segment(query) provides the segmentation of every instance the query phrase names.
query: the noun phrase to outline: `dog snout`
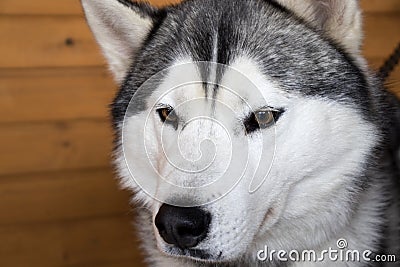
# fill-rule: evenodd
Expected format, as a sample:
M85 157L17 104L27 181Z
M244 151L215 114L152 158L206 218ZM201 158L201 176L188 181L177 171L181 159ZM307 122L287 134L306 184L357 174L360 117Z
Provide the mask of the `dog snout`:
M205 238L207 234L211 220L211 216L208 212L196 207L191 208L171 206L172 205L163 204L157 214L155 219L155 223L160 235L166 243L175 245L183 249L193 248Z

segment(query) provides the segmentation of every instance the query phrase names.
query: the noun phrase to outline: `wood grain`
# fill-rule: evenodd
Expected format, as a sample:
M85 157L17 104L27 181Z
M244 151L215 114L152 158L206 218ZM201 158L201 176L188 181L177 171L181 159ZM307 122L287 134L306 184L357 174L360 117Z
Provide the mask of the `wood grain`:
M88 218L119 214L129 214L130 209L129 204L129 194L118 189L117 182L110 168L98 168L92 169L74 171L52 172L47 172L35 174L4 176L0 179L0 228L11 225L25 227L32 224L55 223L65 221L71 221L83 218Z
M0 14L15 15L46 15L50 14L55 15L73 15L82 14L82 9L79 0L41 0L39 5L37 1L25 0L2 0L0 3ZM147 1L156 6L163 6L168 4L175 3L179 2L179 0L153 0Z
M79 68L33 69L4 69L0 71L0 123L9 122L32 122L51 121L70 120L82 118L102 118L104 119L108 117L108 106L111 101L116 90L116 86L105 68L101 67L93 68Z
M46 123L4 124L0 126L0 139L2 143L0 157L0 175L35 172L75 169L82 168L90 168L109 165L111 150L111 132L108 122L103 120L78 120L78 121L52 122Z
M360 2L362 10L367 13L400 13L400 1L398 0L361 0Z
M365 32L364 54L368 59L387 58L393 51L396 47L400 40L400 14L374 14L366 17L364 26Z
M24 0L17 0L19 1L11 0L2 0L0 3L0 14L15 15L41 15L46 14L59 15L63 15L82 14L82 8L79 0L42 0L38 1Z
M85 19L81 16L0 16L0 51L8 51L2 54L0 62L0 68L43 67L59 67L82 66L100 66L106 64L103 59L88 27L85 22Z
M0 247L0 266L9 267L59 267L98 266L144 266L141 262L141 256L138 249L138 244L133 233L131 226L131 217L126 215L110 216L42 224L0 226L0 233L1 238Z

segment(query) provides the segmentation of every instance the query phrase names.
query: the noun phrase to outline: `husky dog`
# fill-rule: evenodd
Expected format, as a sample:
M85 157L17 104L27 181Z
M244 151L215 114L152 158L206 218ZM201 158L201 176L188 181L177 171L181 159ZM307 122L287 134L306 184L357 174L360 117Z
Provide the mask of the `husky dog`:
M135 192L134 200L140 203L138 225L148 263L154 266L398 266L400 258L399 156L398 101L383 89L382 80L370 70L360 52L362 41L362 15L357 0L189 0L162 8L126 0L82 0L87 20L107 60L120 89L112 105L112 115L116 136L115 161L123 186ZM321 259L308 261L291 257L284 259L282 254L314 250L319 259L330 248L362 252L360 260ZM379 254L397 256L397 262L377 263ZM272 255L266 260L261 259L265 254Z

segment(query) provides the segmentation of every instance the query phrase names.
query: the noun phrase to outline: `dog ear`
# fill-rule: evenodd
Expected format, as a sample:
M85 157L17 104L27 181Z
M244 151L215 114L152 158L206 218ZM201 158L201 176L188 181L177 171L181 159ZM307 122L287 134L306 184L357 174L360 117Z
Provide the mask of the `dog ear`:
M110 69L114 75L116 81L120 84L123 80L130 66L134 60L134 56L140 48L143 42L153 26L157 10L147 4L134 2L127 0L82 0L82 5L89 25L109 64Z
M362 41L362 18L358 0L276 0L284 6L316 27L322 30L335 40L341 44L352 54L359 55Z

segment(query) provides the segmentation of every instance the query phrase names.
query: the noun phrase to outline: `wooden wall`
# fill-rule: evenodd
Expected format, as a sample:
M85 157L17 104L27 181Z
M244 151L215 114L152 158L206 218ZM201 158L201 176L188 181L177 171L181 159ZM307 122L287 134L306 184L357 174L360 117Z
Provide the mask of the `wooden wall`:
M119 191L110 166L111 133L108 120L107 106L117 89L106 70L103 59L84 20L78 0L0 0L0 247L0 267L55 267L84 267L88 266L107 267L143 266L131 224L132 216L128 202L128 193ZM365 15L366 43L364 51L372 66L379 67L400 40L400 0L362 0ZM400 68L392 76L392 89L400 92ZM152 1L160 5L169 0Z

